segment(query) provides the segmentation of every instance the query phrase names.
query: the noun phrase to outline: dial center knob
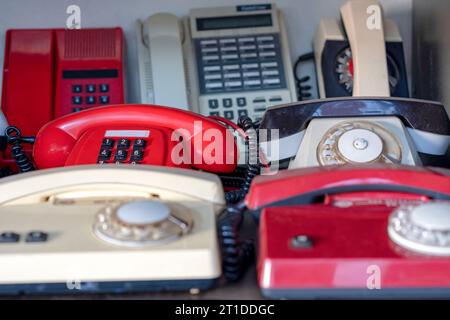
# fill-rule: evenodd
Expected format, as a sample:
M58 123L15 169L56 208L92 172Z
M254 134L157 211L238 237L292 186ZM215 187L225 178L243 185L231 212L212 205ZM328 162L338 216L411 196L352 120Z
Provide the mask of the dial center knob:
M166 205L160 202L145 200L140 201L136 201L127 203L121 206L117 210L117 218L122 222L126 224L133 225L142 225L155 224L163 221L169 218L170 214L170 208Z
M446 203L441 203L438 202L434 203L430 203L424 204L413 209L411 213L411 221L414 225L430 230L450 231L450 204Z
M361 150L363 150L367 148L368 146L368 141L363 138L358 138L354 140L353 145L356 149Z
M338 150L342 156L351 162L362 163L370 162L376 160L381 154L383 150L383 140L374 132L367 129L361 129L353 129L343 133L338 142Z

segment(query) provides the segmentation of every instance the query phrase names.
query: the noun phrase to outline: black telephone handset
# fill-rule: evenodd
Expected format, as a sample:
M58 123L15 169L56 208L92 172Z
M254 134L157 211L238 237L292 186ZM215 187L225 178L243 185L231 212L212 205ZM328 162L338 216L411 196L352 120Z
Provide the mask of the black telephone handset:
M278 154L267 153L266 158L270 161L277 161L288 160L294 157L303 158L304 162L300 167L311 166L307 162L305 152L300 155L299 149L306 150L311 154L311 159L317 161L312 165L322 165L316 160L322 156L318 153L325 136L352 130L356 120L368 128L358 128L374 133L380 133L380 139L387 143L398 142L402 159L398 163L410 165L422 165L446 167L450 167L450 121L444 106L439 102L402 98L348 97L313 100L286 105L270 107L261 122L260 128L269 131L278 129L278 135L276 139L268 135L267 139L261 141L261 146L264 151L274 147L279 147ZM336 160L333 154L326 154L332 161ZM332 136L332 141L338 141L341 136ZM390 163L396 163L395 159L391 159ZM343 130L339 130L339 126L343 126ZM331 144L329 149L336 147ZM404 150L410 150L408 155ZM356 136L352 141L358 140Z

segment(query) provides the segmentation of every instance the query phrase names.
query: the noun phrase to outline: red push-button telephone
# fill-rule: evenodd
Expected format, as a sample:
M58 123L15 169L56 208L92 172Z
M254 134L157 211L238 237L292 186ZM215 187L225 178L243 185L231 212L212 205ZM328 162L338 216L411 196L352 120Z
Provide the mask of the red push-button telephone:
M233 134L223 125L213 120L194 113L177 109L151 105L117 105L95 108L78 113L68 115L50 122L41 129L37 135L33 151L33 157L35 165L39 169L76 165L113 163L122 164L146 164L200 169L211 172L224 173L231 172L236 168L237 160L237 148Z

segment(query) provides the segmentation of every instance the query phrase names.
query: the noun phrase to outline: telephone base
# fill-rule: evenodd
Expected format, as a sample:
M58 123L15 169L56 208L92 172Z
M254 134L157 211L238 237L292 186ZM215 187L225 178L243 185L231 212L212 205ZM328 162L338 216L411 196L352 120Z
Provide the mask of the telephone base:
M145 292L188 291L191 289L197 289L201 291L207 290L215 286L219 278L212 279L182 280L141 281L122 281L100 282L84 282L78 283L74 282L68 283L47 283L25 284L16 284L0 285L0 296L17 295L21 295L25 294L29 295L62 294L72 295L81 294L117 294L139 292Z
M305 299L309 300L322 299L400 299L415 299L419 298L434 299L450 299L450 288L400 288L370 289L358 289L354 288L340 289L311 289L281 288L279 289L262 289L261 292L264 297L274 299Z

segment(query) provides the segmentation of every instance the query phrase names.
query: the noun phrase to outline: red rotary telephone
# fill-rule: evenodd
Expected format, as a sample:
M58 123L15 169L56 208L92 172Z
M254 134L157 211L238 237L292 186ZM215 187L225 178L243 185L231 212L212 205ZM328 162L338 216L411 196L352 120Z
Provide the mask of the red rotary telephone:
M221 173L231 172L236 168L237 160L237 147L232 133L224 126L213 120L194 113L177 109L152 105L117 105L95 108L59 118L45 125L37 134L33 152L33 156L36 167L40 169L74 165L105 163L121 163L146 164L200 169L205 171Z
M263 295L272 298L373 298L450 297L450 171L444 169L383 164L329 166L288 170L272 176L260 176L255 179L245 201L246 207L259 218L258 281Z

